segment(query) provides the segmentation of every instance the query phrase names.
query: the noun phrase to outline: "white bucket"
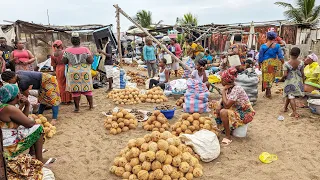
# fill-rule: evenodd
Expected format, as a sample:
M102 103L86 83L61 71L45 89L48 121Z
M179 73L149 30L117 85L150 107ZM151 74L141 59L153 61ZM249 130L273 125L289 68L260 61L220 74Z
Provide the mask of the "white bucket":
M234 137L238 137L241 138L246 137L248 126L250 124L246 124L244 125L239 127L234 130L233 130L232 134Z

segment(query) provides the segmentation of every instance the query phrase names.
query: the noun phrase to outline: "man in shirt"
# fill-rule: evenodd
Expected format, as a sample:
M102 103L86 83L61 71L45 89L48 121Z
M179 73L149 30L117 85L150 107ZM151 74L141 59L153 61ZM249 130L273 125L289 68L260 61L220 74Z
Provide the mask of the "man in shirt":
M7 45L7 43L6 38L2 37L0 37L0 51L2 51L2 57L6 63L6 67L7 69L11 69L11 71L14 71L14 66L13 62L10 62L10 58L11 52L15 49L12 47Z
M188 54L189 56L194 58L195 63L196 63L204 57L204 49L200 44L194 43L192 39L190 39L189 38L188 43L190 47L190 50Z
M112 47L110 43L108 38L106 38L101 41L103 41L102 44L104 45L104 49L102 50L98 49L98 52L104 56L106 56L101 58L105 58L104 62L106 74L106 77L109 85L109 89L106 91L110 91L112 90L113 76L113 66L112 51Z

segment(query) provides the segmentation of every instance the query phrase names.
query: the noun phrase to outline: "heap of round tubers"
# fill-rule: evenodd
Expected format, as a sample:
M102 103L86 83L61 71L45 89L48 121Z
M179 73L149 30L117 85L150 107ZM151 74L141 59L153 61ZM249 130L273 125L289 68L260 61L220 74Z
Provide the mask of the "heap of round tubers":
M114 90L109 93L108 92L107 98L109 98L113 99L113 102L117 105L121 104L122 105L131 105L138 104L145 101L146 98L144 98L145 96L140 94L139 89L131 88L127 89L120 89Z
M126 110L122 109L117 112L114 112L113 111L112 116L108 116L104 123L104 127L108 130L110 134L114 135L118 134L122 132L126 132L130 130L131 129L136 129L138 125L138 122L133 114L130 113Z
M181 134L192 134L202 129L206 129L215 133L218 135L219 130L218 129L212 122L211 118L207 117L200 117L200 115L201 114L197 113L192 114L184 113L181 117L175 124L171 126L172 130L172 134L178 136Z
M41 114L38 115L38 116L34 114L30 114L29 117L29 118L33 119L36 123L37 124L39 124L43 126L43 129L46 137L51 138L52 138L55 133L56 135L56 127L50 124L52 123L48 122L46 117L45 117Z
M183 180L190 180L203 176L203 168L195 154L191 148L182 143L178 137L173 136L170 132L166 131L162 133L155 131L150 134L145 135L144 138L131 139L128 143L127 147L121 150L119 155L114 160L113 164L110 168L110 172L123 179L134 180L138 179L141 180L172 180L176 179Z
M145 101L149 103L158 103L167 102L168 100L168 99L164 94L163 90L159 87L155 87L147 91L147 96Z
M176 106L181 107L183 107L184 101L184 96L180 97L176 102Z
M170 125L166 117L158 110L155 110L152 115L149 117L147 121L143 123L143 128L148 131L160 131L161 133L170 129Z
M178 71L177 75L179 76L177 77L182 77L184 73L184 71L181 67ZM171 70L171 74L174 75L175 75L175 71L173 70Z
M137 83L138 86L142 86L145 85L145 80L146 78L140 74L135 72L129 71L128 70L127 75L131 77L131 80L130 81L134 83Z

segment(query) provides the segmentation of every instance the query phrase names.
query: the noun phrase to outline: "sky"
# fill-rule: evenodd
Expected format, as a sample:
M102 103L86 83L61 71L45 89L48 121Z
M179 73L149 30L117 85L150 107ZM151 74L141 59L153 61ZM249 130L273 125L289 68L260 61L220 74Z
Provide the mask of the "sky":
M233 23L257 21L279 20L286 19L283 15L283 8L274 5L275 0L53 0L1 0L1 6L6 8L1 8L0 24L4 24L3 20L13 21L22 20L42 24L48 24L47 15L47 8L49 11L50 25L72 25L95 24L114 24L114 28L116 27L115 8L112 6L117 3L128 15L133 16L140 10L144 9L152 12L152 18L155 23L163 19L163 24L173 25L177 17L181 17L186 13L191 13L197 16L199 24L222 23ZM123 16L121 16L121 31L124 31L133 24ZM294 0L283 0L292 4Z

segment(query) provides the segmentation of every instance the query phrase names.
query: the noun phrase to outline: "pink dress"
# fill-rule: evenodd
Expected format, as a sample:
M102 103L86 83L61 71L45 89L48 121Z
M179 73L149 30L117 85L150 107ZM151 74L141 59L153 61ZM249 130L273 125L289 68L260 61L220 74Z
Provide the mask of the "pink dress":
M30 60L30 58L29 54L27 50L14 50L13 52L13 56L14 58L18 58L19 59L15 61L15 71L23 70L24 71L33 71L34 69L33 70L33 65L31 64L23 64L23 62L26 62Z

